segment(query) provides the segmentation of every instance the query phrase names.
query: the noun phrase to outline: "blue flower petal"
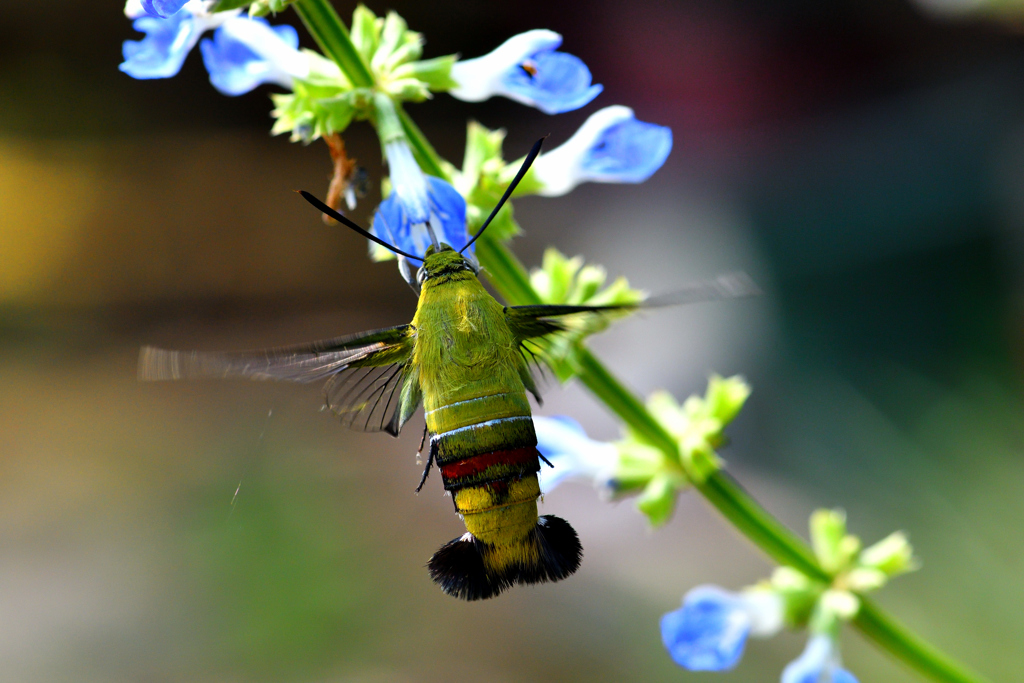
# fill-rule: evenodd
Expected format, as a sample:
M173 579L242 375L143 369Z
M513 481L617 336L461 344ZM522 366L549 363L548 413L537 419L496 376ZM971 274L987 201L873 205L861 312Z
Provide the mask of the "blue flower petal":
M197 41L202 29L197 23L194 16L187 12L180 12L168 18L164 19L149 16L140 17L133 22L133 29L147 34L141 41L123 41L123 54L125 61L118 66L120 70L137 79L169 78L174 76L179 72L186 57Z
M440 228L435 224L436 235L439 241L447 244L457 251L465 247L469 239L466 227L466 206L465 199L455 190L453 186L441 179L433 176L427 176L428 190L431 206L432 217L436 215L440 223ZM472 254L472 247L466 252Z
M162 18L167 18L175 14L186 4L188 0L141 0L142 8L151 16Z
M593 100L603 89L601 85L591 85L592 76L584 62L576 56L564 52L547 51L533 55L528 67L533 73L518 65L507 71L502 80L507 91L506 95L532 105L548 114L558 114L578 109Z
M673 660L679 665L691 670L723 671L733 668L741 658L750 629L750 621L739 596L713 586L703 586L691 590L687 595L681 608L663 615L660 623L663 643Z
M638 183L643 182L662 166L672 148L672 129L630 118L610 127L598 138L581 161L582 170L594 181L605 182Z
M282 84L282 76L271 62L255 52L244 42L236 38L232 33L229 24L224 24L215 33L213 39L204 39L200 45L204 63L210 75L210 82L222 93L229 96L236 96L249 92L261 84L270 82ZM274 34L293 49L297 49L299 41L297 31L289 25L271 27L267 21L258 17L250 19L238 19L233 21L254 21L271 28Z
M832 671L832 678L831 683L858 683L858 681L853 674L846 670L840 668Z
M468 241L469 237L466 231L466 204L462 196L447 182L434 176L426 176L431 224L439 241L447 244L456 250L462 249ZM411 254L422 257L431 243L424 223L412 223L409 215L396 193L392 193L378 208L370 231L376 236L389 242L396 247Z

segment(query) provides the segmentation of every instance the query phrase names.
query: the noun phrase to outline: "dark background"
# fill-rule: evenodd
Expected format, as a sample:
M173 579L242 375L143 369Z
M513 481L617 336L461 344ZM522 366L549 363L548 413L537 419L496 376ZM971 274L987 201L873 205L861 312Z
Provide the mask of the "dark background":
M769 574L771 566L696 496L685 495L671 524L650 533L630 502L604 504L587 485L570 484L545 497L544 510L569 518L582 537L587 557L577 577L558 585L516 590L490 603L465 605L440 594L421 567L433 550L463 528L433 478L416 497L418 422L399 439L346 432L322 413L316 388L257 384L138 385L134 377L139 344L227 350L303 341L407 321L416 301L390 264L372 264L359 237L326 227L290 190L325 192L330 165L325 148L270 137L268 89L228 99L210 87L197 50L174 80L135 81L118 71L121 41L137 37L115 2L0 2L0 621L0 681L453 681L773 680L802 647L802 635L751 643L737 671L715 676L678 670L660 646L656 619L698 582L738 588ZM426 56L483 54L514 33L537 27L558 30L606 91L583 110L552 117L502 99L471 106L444 95L408 108L444 157L460 162L467 118L508 129L507 156L516 159L541 134L561 143L594 109L627 103L641 119L673 127L675 146L666 166L644 185L584 185L565 198L519 200L517 254L533 266L548 245L579 255L656 294L726 270L747 270L767 292L760 300L655 312L621 324L592 343L612 368L642 394L665 387L681 398L702 390L708 372L744 373L756 390L723 451L731 469L770 509L802 533L814 507L843 506L853 531L870 543L899 527L910 532L924 569L887 586L878 599L925 637L998 680L1014 680L1022 669L1024 424L1020 383L1024 193L1024 48L1016 14L941 16L896 0L791 2L492 3L454 2L372 4L378 14L392 7L427 36ZM570 413L602 439L617 436L615 421L579 387L549 386L543 414ZM852 631L844 636L844 659L863 682L916 680ZM355 214L366 223L379 196L380 152L370 129L360 123L345 138L376 183ZM291 11L275 21L299 25ZM354 5L335 3L346 19Z

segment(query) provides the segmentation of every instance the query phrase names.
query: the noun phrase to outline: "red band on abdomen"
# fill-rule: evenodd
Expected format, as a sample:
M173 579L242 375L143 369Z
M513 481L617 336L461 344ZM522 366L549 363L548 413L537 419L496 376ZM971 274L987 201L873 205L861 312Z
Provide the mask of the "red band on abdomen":
M536 446L515 449L494 451L482 454L460 461L441 466L441 473L446 480L460 479L464 477L469 477L482 473L490 467L497 465L516 465L536 463L538 458Z

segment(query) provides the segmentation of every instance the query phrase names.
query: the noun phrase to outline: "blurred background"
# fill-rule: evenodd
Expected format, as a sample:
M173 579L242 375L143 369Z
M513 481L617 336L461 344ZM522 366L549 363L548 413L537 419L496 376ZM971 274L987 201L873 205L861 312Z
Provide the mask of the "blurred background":
M326 226L291 190L326 191L331 164L322 142L306 147L270 136L268 88L232 100L211 88L197 50L176 79L142 82L117 71L123 39L137 39L118 2L1 1L0 48L0 681L699 681L772 681L804 645L801 635L752 642L740 667L727 674L694 674L675 667L661 647L657 621L692 586L710 581L736 589L769 574L772 566L695 495L683 496L672 523L652 533L629 501L605 504L588 485L568 484L546 497L541 510L568 518L580 533L587 555L577 576L561 584L518 589L485 604L464 604L440 594L422 567L433 550L463 531L434 474L417 497L417 420L399 438L349 433L323 412L318 387L250 383L138 384L134 373L139 345L231 350L306 341L408 321L416 301L391 264L371 264L361 237ZM427 37L426 56L483 54L514 33L540 27L558 30L606 89L588 108L553 117L502 99L471 106L444 95L408 109L445 157L461 161L466 119L508 129L507 158L517 158L541 134L561 143L594 109L621 102L643 119L672 127L676 145L665 167L643 186L585 185L565 198L518 200L517 254L532 267L548 244L588 259L656 294L723 271L747 270L767 292L763 299L660 311L635 317L593 340L593 348L638 392L702 393L709 372L745 374L755 390L723 453L733 473L801 535L815 506L844 507L852 530L869 543L898 528L908 530L925 567L885 588L878 600L925 637L999 681L1020 680L1024 626L1024 417L1021 384L1024 299L1024 40L1012 2L990 13L983 2L881 0L504 3L402 1L370 5L378 14L394 8ZM570 413L599 438L616 438L617 424L581 388L549 385L542 414ZM851 631L843 639L845 661L863 682L918 680ZM381 174L380 148L366 125L353 125L345 139L376 182L355 217L369 223ZM347 18L355 4L337 1Z

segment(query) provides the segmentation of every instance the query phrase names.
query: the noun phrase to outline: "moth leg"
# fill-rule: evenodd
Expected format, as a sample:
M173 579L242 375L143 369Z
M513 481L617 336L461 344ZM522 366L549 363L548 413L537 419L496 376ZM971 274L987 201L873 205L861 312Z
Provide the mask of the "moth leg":
M415 490L416 494L420 492L428 476L433 460L433 452L431 451L428 457L428 461L421 477L419 484ZM422 451L426 442L426 438L428 434L428 427L425 425L419 448L417 452L417 463L421 462Z
M428 428L425 424L423 433L419 447L417 453L417 463L419 463L423 448L426 442L426 438L428 434Z
M433 463L434 455L433 450L431 450L429 455L428 460L422 474L419 484L415 490L416 494L420 492L428 476L430 470Z

